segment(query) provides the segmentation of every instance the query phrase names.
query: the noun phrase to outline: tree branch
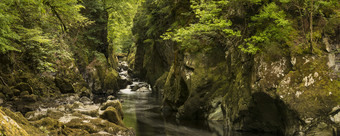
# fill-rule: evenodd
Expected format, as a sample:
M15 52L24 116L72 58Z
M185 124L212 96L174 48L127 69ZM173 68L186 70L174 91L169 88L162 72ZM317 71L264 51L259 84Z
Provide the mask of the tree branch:
M50 7L52 11L56 16L61 23L64 31L67 31L67 28L63 21L58 13L55 8L55 6L53 6L48 2L45 3L45 4Z

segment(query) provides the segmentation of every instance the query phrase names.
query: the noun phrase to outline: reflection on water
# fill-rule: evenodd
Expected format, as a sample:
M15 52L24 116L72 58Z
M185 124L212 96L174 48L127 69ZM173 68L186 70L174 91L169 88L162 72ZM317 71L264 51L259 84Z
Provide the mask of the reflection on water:
M124 116L124 122L127 127L131 127L134 129L137 136L162 136L166 135L171 136L267 136L263 134L249 134L233 132L228 134L224 129L222 122L196 122L192 121L188 122L178 121L172 118L166 118L162 115L160 107L161 107L161 98L156 95L151 93L139 92L131 92L131 89L122 89L119 95L120 99L124 100L123 104Z

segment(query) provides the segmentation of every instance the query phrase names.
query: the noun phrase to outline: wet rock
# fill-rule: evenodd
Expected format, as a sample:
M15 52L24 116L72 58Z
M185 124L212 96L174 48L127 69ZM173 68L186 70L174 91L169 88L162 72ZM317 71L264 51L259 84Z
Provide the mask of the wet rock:
M140 89L141 88L143 88L144 91L145 91L145 88L150 88L149 87L149 84L147 83L142 82L138 82L138 83L130 85L131 89L131 91L136 91ZM144 89L143 87L145 87Z
M6 108L0 108L0 124L1 122L0 129L0 134L10 136L20 136L39 135L44 135L39 129L31 125L31 123L20 113L16 112L16 113Z
M81 97L86 96L84 97L92 98L93 93L92 95L92 93L88 88L84 87L80 90L80 92L79 96Z
M99 114L99 105L85 105L85 106L74 109L73 110L73 111L78 112L82 114L91 116L92 117L97 117Z
M111 95L107 97L107 100L115 100L116 99L115 96Z
M28 133L19 126L16 121L14 121L11 117L7 116L4 112L0 111L0 118L1 124L0 131L2 135L19 135L28 136Z
M208 120L223 120L223 116L221 104L222 102L222 98L216 98L210 103L212 108L211 107L210 114L208 116Z
M22 101L27 102L37 102L38 100L38 96L33 94L29 95L26 95L22 96L21 100L22 98Z
M68 128L80 129L84 130L90 133L95 133L99 132L98 128L94 125L90 123L84 122L82 121L84 120L78 119L72 119L71 121L65 124L65 126L70 127Z
M0 99L1 99L5 100L6 98L6 96L2 93L0 91Z
M91 123L99 127L100 130L103 130L102 132L103 134L103 131L107 133L107 132L111 134L112 136L112 134L119 135L118 133L121 131L125 132L128 131L129 133L129 130L125 128L114 123L110 122L106 120L100 119L102 118L99 118L95 119L91 119L90 122Z
M117 109L111 106L107 108L106 108L104 112L100 115L100 118L107 120L118 125L123 126L122 118L119 113Z
M21 91L17 89L14 89L12 90L14 95L17 96L19 96L21 92Z
M15 86L15 89L17 89L21 91L22 92L23 91L27 91L31 94L34 92L32 87L27 83L24 83L22 82L18 84Z
M89 132L86 131L81 129L72 129L68 127L63 127L62 131L61 129L62 134L69 136L78 136L85 135L89 135Z
M87 97L83 96L85 97L82 97L78 100L81 102L86 105L92 104L93 103L91 99Z
M26 95L29 95L29 92L28 91L24 91L20 93L21 98L22 97Z
M71 107L73 109L79 108L84 106L84 104L78 101L77 101L73 103Z
M119 77L119 75L117 71L113 69L109 69L106 73L106 74L103 85L104 85L104 89L107 90L113 90L113 92L111 93L106 92L107 95L115 94L115 91L118 91L119 89L118 81Z
M70 80L58 77L56 77L55 80L56 86L60 89L61 93L75 93L75 91L73 86Z
M150 92L150 90L146 87L142 87L138 89L137 92Z
M131 90L132 91L137 91L139 88L139 86L135 85L137 86L130 86L132 87Z
M41 126L45 127L45 128L50 130L52 129L56 129L60 128L62 124L59 122L58 121L58 120L48 117L47 118L43 118L37 121L32 122L33 125L37 127L41 127Z
M131 84L131 80L130 82L126 77L125 79L123 78L119 79L118 82L119 88L124 88L129 84Z
M13 90L12 90L8 87L4 87L3 90L4 95L5 95L10 98L14 96L14 94Z
M93 88L95 92L101 92L102 91L102 87L101 83L99 79L95 79L94 82L93 86L94 84Z
M106 110L109 106L110 108L110 106L115 108L118 112L122 119L124 118L124 116L121 103L119 100L109 100L103 104L100 108L102 110Z
M310 129L306 134L306 136L333 136L333 130L331 126L323 122L318 123L315 127L310 128Z

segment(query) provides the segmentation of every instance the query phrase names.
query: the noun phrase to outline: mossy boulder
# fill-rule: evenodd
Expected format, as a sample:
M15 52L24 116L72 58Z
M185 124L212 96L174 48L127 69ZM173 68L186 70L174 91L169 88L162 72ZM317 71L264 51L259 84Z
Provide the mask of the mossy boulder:
M109 68L107 72L106 70L106 74L103 85L104 85L104 89L107 90L114 90L118 91L119 90L118 81L119 76L117 71L113 69L110 68L110 70ZM110 95L109 93L108 95Z
M13 90L6 86L5 85L2 91L5 96L9 98L13 97L14 95L14 94Z
M31 94L35 92L34 91L32 87L27 83L22 82L18 84L15 86L15 89L19 89L21 92L26 91L27 91Z
M73 129L79 129L84 130L90 133L95 133L100 131L96 126L91 123L83 122L83 120L79 119L72 119L71 121L65 124L65 126L66 126Z
M87 87L82 87L82 88L79 93L79 97L85 97L92 98L93 94L92 93Z
M8 116L2 111L0 111L0 123L1 121L0 130L0 135L6 135L4 136L11 135L29 136L29 134L23 129L19 126L17 122Z
M93 94L113 94L117 92L119 88L118 83L119 76L117 71L108 64L106 59L105 56L101 55L96 55L95 59L86 67L86 71L85 78Z
M37 102L38 100L38 96L33 94L29 95L23 95L21 98L22 101L25 102L29 102L29 103L33 102Z
M63 130L62 128L61 132L63 135L72 136L81 136L90 135L88 131L81 129L76 129L67 127L63 127ZM59 135L57 132L56 135Z
M43 126L44 127L48 130L53 130L61 128L62 124L62 123L59 122L55 119L48 117L44 118L43 118L37 121L32 122L33 125L34 123L34 126L39 127Z
M55 80L56 86L60 89L61 93L75 93L75 91L71 81L67 79L60 77L56 77Z
M35 135L46 135L39 129L31 125L31 124L26 118L25 119L21 113L15 113L6 108L0 108L0 119L3 124L0 125L0 135L1 133L8 136L15 136Z
M103 104L100 108L100 110L105 110L109 107L111 107L109 106L114 107L118 112L120 117L121 115L121 118L124 118L122 107L121 102L118 100L109 100Z
M119 111L115 108L111 106L107 108L106 108L104 112L100 115L100 118L107 120L120 126L124 126L123 124L122 117L120 115Z
M109 121L98 118L99 119L94 119L90 120L90 124L91 123L97 126L101 130L103 130L109 133L114 134L118 134L120 132L127 132L132 131L122 126L116 124ZM127 135L132 135L131 133Z

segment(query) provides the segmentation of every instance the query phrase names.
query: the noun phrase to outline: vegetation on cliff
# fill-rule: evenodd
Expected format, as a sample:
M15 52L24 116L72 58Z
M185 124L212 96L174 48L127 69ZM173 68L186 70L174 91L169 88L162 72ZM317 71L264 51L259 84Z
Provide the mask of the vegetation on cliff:
M299 133L311 134L317 131L324 135L332 134L332 127L338 127L339 124L335 124L333 119L328 118L332 108L339 104L339 49L340 3L336 0L301 0L297 1L287 0L192 0L174 1L166 0L158 1L146 0L139 9L135 18L133 30L136 40L135 74L154 85L154 89L160 91L163 96L163 112L173 112L177 118L194 120L207 119L224 120L227 128L242 131L252 131L269 132L282 135L291 135Z

